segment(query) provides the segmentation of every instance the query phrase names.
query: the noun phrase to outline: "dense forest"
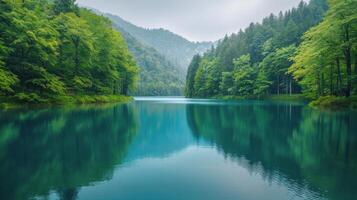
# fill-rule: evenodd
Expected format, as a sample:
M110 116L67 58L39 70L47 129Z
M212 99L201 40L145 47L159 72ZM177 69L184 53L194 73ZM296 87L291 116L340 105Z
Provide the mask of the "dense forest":
M0 96L14 98L15 101L40 103L51 101L67 101L71 98L79 96L103 96L126 95L134 87L138 72L135 60L130 53L122 36L113 27L109 19L97 15L91 11L78 7L74 0L57 0L53 1L43 0L1 0L0 5L0 79Z
M352 62L357 63L357 32L357 1L351 0L312 0L308 3L302 1L298 6L284 13L280 12L278 16L272 14L260 23L252 23L249 27L221 40L215 49L213 48L202 56L196 55L192 60L188 70L186 88L186 96L193 97L237 96L250 97L259 97L277 94L293 94L302 93L311 98L316 98L325 95L343 95L350 96L353 91L353 80L356 85L352 73ZM355 73L357 76L357 66L355 66Z
M117 24L115 19L118 18L111 15L105 15L110 17L113 22L115 28L119 30L126 42L130 51L136 59L137 63L140 68L140 74L137 86L135 90L129 93L136 96L178 96L183 95L185 83L185 72L178 66L169 61L165 56L161 54L155 49L141 42Z

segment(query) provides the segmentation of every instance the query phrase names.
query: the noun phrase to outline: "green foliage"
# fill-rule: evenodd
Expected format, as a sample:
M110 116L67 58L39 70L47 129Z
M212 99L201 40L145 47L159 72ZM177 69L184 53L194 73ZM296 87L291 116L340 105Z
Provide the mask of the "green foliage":
M314 107L326 109L332 109L336 110L343 109L356 109L357 107L357 96L349 97L350 98L345 97L327 96L323 96L316 100L311 102L310 105Z
M254 87L254 81L256 77L256 71L251 65L251 59L249 54L245 55L244 55L237 59L233 59L234 67L234 85L233 83L234 90L234 94L238 96L248 96L253 93Z
M14 97L14 99L16 102L25 103L47 103L47 101L35 93L17 93Z
M222 73L216 69L218 68L215 68L216 62L217 64L216 60L212 60L204 59L201 62L194 79L194 84L195 96L202 97L213 96L218 95L219 87L219 78L221 74Z
M127 95L130 89L134 89L138 71L134 60L120 34L112 28L111 22L105 18L85 9L79 9L73 0L63 0L49 1L45 0L35 1L19 1L3 0L0 5L0 77L4 80L0 84L0 91L1 95L12 94L18 94L13 97L21 102L39 103L53 101L60 97L80 95Z
M185 95L188 97L192 97L195 95L194 91L194 87L195 77L201 61L201 56L199 55L195 55L193 58L191 63L188 68L188 71L186 79Z
M267 76L265 71L264 70L260 70L258 73L257 77L254 84L254 88L253 95L258 97L266 95L268 95L268 90L271 85L272 85L272 81L269 80Z
M75 3L76 0L54 0L55 3L54 8L54 9L56 13L67 12L74 12L78 11L78 8L76 4Z
M290 94L292 93L296 93L300 91L298 85L294 82L292 77L288 73L289 67L293 64L292 59L295 54L296 50L295 44L290 46L283 48L276 49L275 51L268 54L263 60L260 64L260 69L265 73L268 80L271 80L271 84L268 91L272 94L277 94L286 93Z
M86 95L84 96L76 96L73 98L73 102L79 104L96 104L105 103L122 102L128 102L132 99L130 97L117 95L104 95L100 96L90 95Z
M349 0L329 0L329 9L323 21L319 24L308 31L303 38L303 43L299 46L297 54L294 59L294 65L288 70L293 74L295 79L299 81L305 95L312 98L329 95L341 96L344 95L348 97L353 93L353 87L357 86L357 79L353 78L357 76L357 2ZM352 60L355 64L355 74L352 73Z
M220 82L220 86L219 88L221 92L222 90L222 95L226 96L228 95L232 95L233 93L234 88L232 87L234 83L233 76L234 75L230 72L222 72L222 81Z
M284 13L280 13L279 16L271 15L263 20L261 24L257 23L253 23L246 29L226 37L218 43L217 47L213 48L204 55L199 64L193 60L191 65L200 67L193 71L189 69L187 77L195 76L194 83L190 79L186 86L186 90L191 92L186 96L193 97L191 96L207 97L233 95L255 97L278 94L292 94L301 92L301 88L288 72L288 70L293 63L292 59L296 52L296 46L300 44L303 33L320 22L327 8L326 0L313 0L308 3L301 2L298 7Z
M18 81L19 81L17 77L17 76L10 72L4 69L0 66L0 94L3 95L10 94L14 93L14 89L13 88Z

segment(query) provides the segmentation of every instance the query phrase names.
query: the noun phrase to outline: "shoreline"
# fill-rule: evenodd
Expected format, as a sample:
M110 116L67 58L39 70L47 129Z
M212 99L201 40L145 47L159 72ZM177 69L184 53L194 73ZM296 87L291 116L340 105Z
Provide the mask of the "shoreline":
M11 98L3 97L0 98L0 109L2 110L7 109L11 109L31 107L54 106L78 105L104 104L117 103L127 103L132 102L134 98L130 96L118 95L83 95L81 96L68 96L60 97L53 99L47 99L43 102L25 102L17 101Z
M261 100L266 101L264 100L287 102L302 102L307 103L310 107L323 110L337 111L346 110L357 110L357 96L346 97L328 96L324 96L317 99L310 99L305 97L301 94L295 94L293 95L273 95L261 97L252 97L254 96L249 97L235 96L234 95L228 96L218 96L210 97L207 99L224 100L228 100L226 101L235 100Z

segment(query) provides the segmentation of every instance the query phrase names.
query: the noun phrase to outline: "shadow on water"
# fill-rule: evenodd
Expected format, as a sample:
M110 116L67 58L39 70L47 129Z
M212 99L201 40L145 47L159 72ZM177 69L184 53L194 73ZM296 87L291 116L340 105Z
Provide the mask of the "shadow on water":
M2 111L0 117L0 195L1 199L29 199L36 197L47 198L54 193L61 199L76 199L80 187L89 185L96 182L110 179L116 166L122 163L127 151L128 146L136 133L136 117L132 109L132 105L113 105L111 106L64 108L60 107L51 109L31 110Z
M352 112L334 113L322 112L310 109L302 105L263 103L259 104L246 102L239 105L207 105L187 104L187 117L188 123L195 137L201 140L206 140L210 142L229 159L240 161L245 160L246 168L255 173L259 173L265 178L291 187L297 193L306 188L316 193L320 196L330 199L348 200L357 199L357 114Z

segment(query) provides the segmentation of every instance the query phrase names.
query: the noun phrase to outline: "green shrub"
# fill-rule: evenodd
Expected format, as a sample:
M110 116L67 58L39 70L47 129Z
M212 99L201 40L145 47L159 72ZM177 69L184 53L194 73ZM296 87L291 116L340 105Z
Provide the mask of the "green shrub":
M14 98L15 102L24 103L46 103L49 101L39 96L38 94L34 93L19 93L14 96Z
M357 98L356 96L347 98L345 97L327 96L323 96L325 97L320 97L320 98L310 103L310 106L319 108L330 109L356 109L357 107Z

